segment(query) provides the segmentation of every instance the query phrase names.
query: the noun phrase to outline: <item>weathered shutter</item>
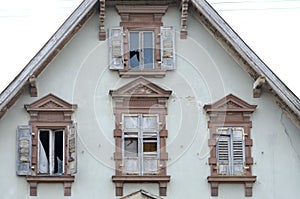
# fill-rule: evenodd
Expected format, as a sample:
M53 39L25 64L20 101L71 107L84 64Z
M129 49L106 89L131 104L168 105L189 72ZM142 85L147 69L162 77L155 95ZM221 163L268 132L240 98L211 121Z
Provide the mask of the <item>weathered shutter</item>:
M73 174L77 173L77 127L76 123L75 123L68 126L68 137L67 162L67 174Z
M161 34L160 32L161 44L161 69L164 70L172 70L176 69L175 60L175 32L173 28L174 27L162 27L160 28Z
M230 137L229 130L227 129L218 129L217 146L216 145L217 158L218 174L222 175L226 175L230 174Z
M109 68L113 70L125 69L124 68L124 58L123 53L124 55L123 44L123 28L121 27L114 27L116 28L111 28L110 31L109 35L110 35L109 41L110 49L110 59Z
M243 175L244 171L245 154L244 147L243 129L241 128L232 128L232 165L233 175Z
M32 165L32 129L31 125L21 125L23 126L18 126L17 131L17 172L16 170L17 175L31 175L32 173L31 167Z

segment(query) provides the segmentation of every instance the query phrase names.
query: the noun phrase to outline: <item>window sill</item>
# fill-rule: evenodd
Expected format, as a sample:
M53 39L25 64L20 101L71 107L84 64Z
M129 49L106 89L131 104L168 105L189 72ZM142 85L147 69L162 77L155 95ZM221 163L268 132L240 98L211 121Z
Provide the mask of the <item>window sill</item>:
M40 183L63 183L64 185L64 196L71 196L71 184L74 182L75 178L74 176L66 175L62 175L60 176L27 176L27 181L30 185L30 196L37 196L37 184Z
M223 176L219 175L221 176L208 176L207 179L208 181L211 185L211 196L218 196L218 187L220 183L226 184L233 184L240 183L245 185L245 196L250 197L252 196L252 190L253 184L256 180L256 176Z
M159 190L160 196L166 196L167 183L170 182L170 176L158 176L154 175L144 176L133 176L124 175L120 176L112 176L112 180L116 185L116 196L122 196L123 194L123 184L126 183L140 183L144 182L153 183L158 183L159 185Z
M133 77L137 77L141 76L146 77L150 77L161 78L165 76L166 75L166 71L162 70L119 70L119 73L120 77L128 78Z

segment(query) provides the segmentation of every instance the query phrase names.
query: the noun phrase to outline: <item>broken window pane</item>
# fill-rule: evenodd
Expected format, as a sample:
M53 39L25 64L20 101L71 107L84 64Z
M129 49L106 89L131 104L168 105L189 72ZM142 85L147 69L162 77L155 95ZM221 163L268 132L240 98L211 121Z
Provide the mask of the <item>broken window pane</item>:
M50 130L40 130L39 133L38 157L38 173L43 174L62 174L64 169L63 168L64 146L64 135L62 130L56 130L58 131Z
M130 32L130 37L129 35L130 43L130 53L129 51L130 56L129 65L130 69L139 69L140 65L140 59L139 36L139 32Z

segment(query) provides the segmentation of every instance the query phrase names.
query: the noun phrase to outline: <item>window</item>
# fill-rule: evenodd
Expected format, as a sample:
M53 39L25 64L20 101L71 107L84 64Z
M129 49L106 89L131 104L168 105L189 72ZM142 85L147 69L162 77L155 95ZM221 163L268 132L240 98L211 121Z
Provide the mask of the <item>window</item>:
M151 82L142 77L140 77L116 90L111 90L110 94L112 97L115 119L114 139L116 144L114 156L115 164L115 174L112 179L116 187L116 196L122 196L124 183L159 183L159 192L161 196L165 196L167 192L167 184L170 180L170 176L167 175L167 166L168 154L166 150L166 142L168 134L166 127L167 101L173 91L166 90Z
M64 162L65 164L64 157L64 131L62 130L58 130L42 129L44 130L39 130L39 134L38 155L38 174L60 175L64 174Z
M167 6L116 6L117 9L121 17L120 27L114 27L110 29L110 36L109 40L110 46L110 59L109 68L112 70L118 70L120 77L136 77L140 76L155 77L162 77L165 75L165 71L175 69L175 33L173 28L164 26L161 20L162 17L166 11Z
M245 154L244 141L244 131L242 127L228 127L226 128L217 128L216 137L217 142L216 146L217 166L217 170L218 174L223 175L243 175L244 173Z
M151 31L130 31L129 34L129 47L130 51L129 68L132 69L138 69L142 70L153 69L154 67L154 51L153 46L154 48L153 39L153 32Z
M251 132L252 123L250 119L252 114L256 108L256 105L251 105L235 96L231 94L214 103L209 105L205 105L204 108L208 113L210 120L208 123L210 134L210 138L207 143L211 147L209 161L211 175L207 177L208 181L211 185L211 196L218 196L218 187L220 183L225 183L229 184L242 183L245 185L245 196L252 196L252 190L253 184L256 180L256 176L252 176L252 169L253 159L251 156L251 149L252 145Z
M74 175L77 171L76 123L74 123L71 117L77 106L70 104L59 98L51 94L50 94L30 104L24 106L30 115L29 125L24 125L18 126L17 147L17 174L20 175L26 176L27 181L30 185L30 196L36 196L38 183L64 183L64 196L71 196L71 185L74 180Z
M158 121L158 115L137 114L135 115L123 115L123 125L124 123L123 132L123 147L124 171L127 174L137 174L141 175L148 174L154 174L158 172L159 154L159 144Z

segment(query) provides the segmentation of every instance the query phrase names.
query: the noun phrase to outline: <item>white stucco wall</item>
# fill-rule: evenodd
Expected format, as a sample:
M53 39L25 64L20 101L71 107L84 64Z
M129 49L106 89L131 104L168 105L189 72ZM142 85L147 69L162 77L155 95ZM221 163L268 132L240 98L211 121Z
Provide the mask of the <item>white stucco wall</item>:
M253 174L257 176L257 181L253 188L253 198L275 199L288 198L297 198L300 194L298 186L300 182L300 132L274 102L273 96L264 91L261 98L252 98L252 89L253 81L233 60L191 15L188 19L188 40L179 40L180 20L180 12L175 8L169 8L163 19L164 25L173 25L177 31L176 38L177 70L168 72L164 78L149 78L147 79L166 89L173 91L168 103L167 127L169 134L167 141L167 151L169 155L168 168L167 172L171 177L166 198L170 199L189 198L216 198L210 196L210 185L205 178L210 174L208 162L209 150L207 143L209 136L207 125L208 117L203 109L204 105L214 102L231 93L251 104L259 105L252 117L253 126L252 131L253 146L251 155L254 159ZM115 149L113 136L114 122L111 98L108 93L110 89L116 89L133 80L120 78L117 72L108 70L108 41L98 41L98 14L90 19L49 65L38 78L38 86L39 98L31 98L26 91L0 121L0 157L2 161L0 173L0 196L5 199L40 198L46 199L63 198L63 184L38 184L38 197L29 197L29 186L24 177L19 177L15 174L16 142L16 126L22 124L28 124L29 116L24 108L24 104L29 104L50 93L78 106L73 118L78 124L78 172L72 187L72 198L76 199L89 198L115 198L115 184L111 181L111 177L114 173L114 165L113 154ZM239 199L244 198L244 185L219 185L219 198L226 199ZM158 184L124 184L124 195L143 189L158 195ZM113 8L108 8L106 12L105 24L106 28L119 25L120 18Z

